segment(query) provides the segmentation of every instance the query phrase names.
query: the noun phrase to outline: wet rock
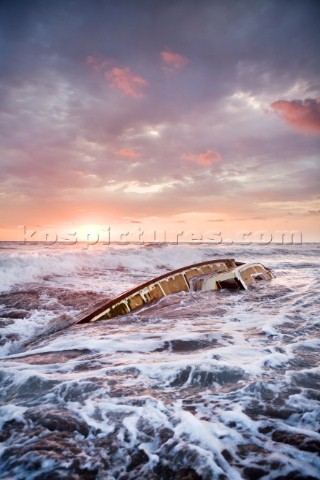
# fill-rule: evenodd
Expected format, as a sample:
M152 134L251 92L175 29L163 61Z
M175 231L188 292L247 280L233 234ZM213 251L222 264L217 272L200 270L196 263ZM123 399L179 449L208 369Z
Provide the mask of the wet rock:
M320 391L318 391L311 389L306 389L304 393L307 399L315 400L320 402Z
M72 462L69 468L56 468L54 472L50 472L46 473L44 472L32 478L35 480L58 480L63 479L70 480L72 477L72 480L96 480L98 473L98 468L91 470L85 467L82 468L76 465L75 466L75 462Z
M131 471L145 463L147 463L149 459L147 455L144 450L141 449L136 452L132 454L130 463L127 468L128 473L130 471Z
M71 291L62 287L51 288L42 286L39 289L36 285L33 289L0 294L0 303L4 304L8 309L13 311L15 316L12 318L25 318L26 312L38 309L54 310L60 307L74 307L78 310L82 311L86 308L91 308L103 299L105 302L105 297L94 292L86 291ZM44 293L49 299L53 299L54 301L53 307L44 305L43 298Z
M30 316L30 313L26 310L13 309L11 310L7 310L5 313L4 317L7 319L22 319ZM8 324L14 323L12 320Z
M0 318L0 328L3 328L9 325L15 324L14 323L14 321L8 318Z
M66 402L82 402L91 396L93 392L97 391L100 387L103 382L101 379L94 380L96 379L92 378L84 382L75 382L67 384L61 384L56 390L57 394Z
M174 480L175 476L174 478L175 473L168 465L164 465L160 463L159 464L155 466L153 470L159 480Z
M230 463L231 462L233 458L231 454L228 450L224 449L221 453L223 457L224 457L226 461Z
M188 380L191 372L191 367L186 367L179 372L176 377L170 384L170 386L181 386L185 384Z
M50 410L40 411L37 409L27 413L26 418L31 420L35 425L40 426L52 432L56 431L63 432L77 432L81 433L85 437L87 437L89 430L88 426L83 422L74 416L67 410Z
M273 429L273 427L271 426L266 426L258 428L258 431L263 434L267 434L271 432Z
M23 429L25 425L23 422L20 422L14 419L9 421L5 422L0 433L0 442L3 442L9 439L10 437L16 433L20 433Z
M58 384L58 381L52 380L48 380L40 377L40 376L35 375L28 378L28 379L17 387L14 383L6 390L5 401L9 402L15 399L19 399L19 401L29 399L39 398L43 395L49 392L55 386Z
M176 377L171 383L170 386L181 386L187 382L193 386L197 386L206 387L211 386L215 383L222 385L237 383L244 376L244 372L240 369L232 368L223 368L219 370L204 370L196 369L192 371L191 367L187 367L180 371Z
M16 362L17 361L30 364L37 365L42 365L60 363L64 363L70 359L73 359L83 355L87 355L91 353L91 351L87 349L80 350L76 349L70 350L55 352L44 352L40 354L36 354L21 356L17 358L9 358L4 361L12 361Z
M155 350L157 352L167 351L165 350L171 351L175 353L186 353L198 350L211 348L219 345L216 339L206 340L183 340L177 339L170 341L165 341L162 347Z
M318 478L316 477L311 476L302 474L300 472L296 472L292 471L286 475L274 477L274 480L318 480Z
M50 433L47 437L43 437L43 431L36 429L29 433L30 438L22 444L9 446L4 452L2 456L2 460L7 461L11 468L19 465L23 465L34 470L36 463L46 458L50 458L51 460L55 460L59 463L64 460L67 460L82 453L81 447L75 439L74 439L68 434L64 432Z
M293 377L293 381L296 385L304 388L319 389L320 389L320 374L315 372L311 372L303 373L305 372L301 372L299 373L294 375Z
M18 334L10 333L5 335L0 335L0 346L3 346L9 342L19 341L20 337Z
M158 480L203 480L203 477L198 474L193 468L184 468L177 470L173 470L166 465L158 464L154 469L155 474L156 472Z
M261 415L268 418L277 419L281 419L285 420L289 418L292 414L296 413L295 410L284 407L285 408L277 408L270 406L266 406L262 404L257 403L253 403L253 404L244 409L244 414L245 413L249 416L254 419Z
M288 432L282 431L277 431L272 434L272 441L284 443L292 445L296 447L300 450L318 453L320 452L320 442L315 439L309 437L309 438L304 435L300 434L293 434Z
M254 467L245 467L243 471L243 475L244 479L249 480L257 480L259 479L268 473L268 472L260 468Z
M281 470L279 469L284 467L284 464L279 462L280 461L272 461L269 465L270 470L276 470L278 471Z
M181 469L180 471L176 472L175 480L202 480L203 477L197 474L197 473L194 469L190 468L186 468L188 469Z
M146 440L151 437L154 438L154 437L156 433L153 425L148 421L142 417L140 417L137 423L137 429L144 434L147 438L143 439Z
M31 310L37 308L41 308L41 303L39 299L41 294L41 290L33 290L25 290L22 292L17 291L17 292L4 293L0 295L0 301L10 309L17 311L18 310L26 311Z
M253 443L249 443L251 444L246 444L240 445L238 446L237 453L240 457L240 458L244 459L248 457L248 455L253 454L257 455L258 454L262 454L264 453L264 449L261 447Z
M174 436L174 431L168 428L161 428L159 431L159 436L161 443L165 443L166 442Z

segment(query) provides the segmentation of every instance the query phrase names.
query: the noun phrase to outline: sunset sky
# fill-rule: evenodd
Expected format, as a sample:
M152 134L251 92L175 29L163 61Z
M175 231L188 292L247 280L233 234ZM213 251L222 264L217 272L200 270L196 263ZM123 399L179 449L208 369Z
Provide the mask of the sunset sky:
M304 241L320 241L320 179L319 171L320 143L320 1L214 0L118 0L2 1L0 5L0 151L0 240L20 240L24 226L31 232L78 232L82 235L110 227L115 234L123 229L162 229L199 232L216 231L231 237L239 230L274 232L279 229L302 231Z

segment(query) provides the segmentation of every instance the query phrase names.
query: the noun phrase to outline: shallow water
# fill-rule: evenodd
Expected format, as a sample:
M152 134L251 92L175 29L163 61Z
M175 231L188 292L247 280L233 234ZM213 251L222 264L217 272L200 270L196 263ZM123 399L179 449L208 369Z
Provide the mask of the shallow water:
M0 251L1 291L0 296L1 354L0 377L1 479L160 479L166 480L257 479L320 479L320 377L319 358L320 336L319 294L320 276L319 245L228 246L224 245L100 246L85 250L80 247L3 244ZM191 263L232 256L239 261L259 261L271 268L275 276L271 282L261 283L245 291L230 292L182 293L165 298L155 305L130 315L87 325L75 323L87 309L155 276Z

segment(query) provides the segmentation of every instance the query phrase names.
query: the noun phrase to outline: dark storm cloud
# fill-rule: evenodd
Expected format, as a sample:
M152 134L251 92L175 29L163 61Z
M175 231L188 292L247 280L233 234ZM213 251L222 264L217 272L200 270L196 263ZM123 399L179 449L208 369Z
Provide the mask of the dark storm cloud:
M279 2L229 1L227 6L225 1L116 1L33 1L23 2L11 0L2 2L1 17L3 45L2 50L3 70L8 78L31 77L50 67L65 75L69 75L80 83L86 79L77 77L80 72L84 75L83 59L91 55L105 59L115 59L121 64L133 64L141 74L148 73L148 77L156 79L160 53L167 50L188 58L195 71L193 78L200 83L193 85L185 85L186 90L204 90L206 95L214 87L219 91L231 87L235 79L228 77L232 73L238 76L243 88L248 84L254 87L270 80L275 75L274 80L291 81L290 76L312 75L314 81L319 70L317 45L320 35L318 26L319 16L319 3L312 1L285 1ZM204 68L209 77L202 75ZM264 74L270 74L269 78L262 78ZM224 78L226 86L219 81ZM195 73L199 67L202 72Z

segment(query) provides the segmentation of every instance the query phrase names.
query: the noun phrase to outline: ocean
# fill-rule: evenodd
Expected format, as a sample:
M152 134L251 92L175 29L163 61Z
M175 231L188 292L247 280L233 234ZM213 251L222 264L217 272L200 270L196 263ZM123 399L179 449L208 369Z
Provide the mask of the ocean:
M181 480L255 480L309 480L320 479L320 295L320 244L284 245L173 245L167 244L82 246L27 244L1 242L0 247L0 398L0 479ZM257 261L272 269L274 277L270 282L261 282L244 291L183 292L164 298L157 303L128 315L91 324L76 324L85 312L96 305L156 276L193 263L228 257L244 262Z

